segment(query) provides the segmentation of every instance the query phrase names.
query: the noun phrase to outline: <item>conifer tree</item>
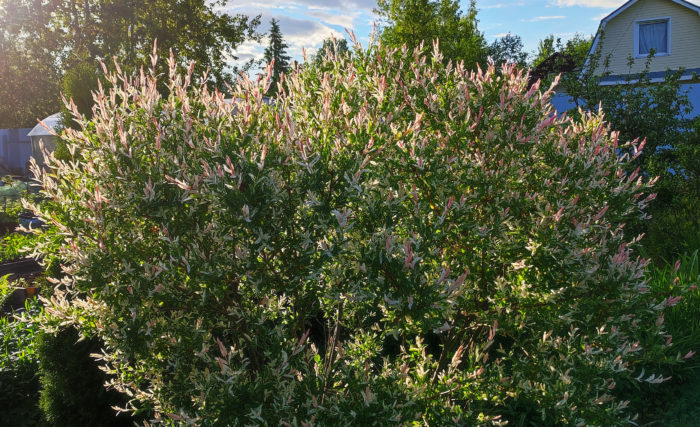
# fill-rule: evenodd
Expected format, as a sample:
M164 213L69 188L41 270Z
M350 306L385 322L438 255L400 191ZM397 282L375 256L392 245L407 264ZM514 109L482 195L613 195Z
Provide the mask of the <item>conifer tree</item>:
M290 56L285 52L288 46L285 42L279 26L279 21L273 18L271 21L271 25L269 37L269 44L264 53L265 62L269 63L274 60L273 69L272 82L268 94L273 95L277 93L277 87L283 73L287 72L290 68Z

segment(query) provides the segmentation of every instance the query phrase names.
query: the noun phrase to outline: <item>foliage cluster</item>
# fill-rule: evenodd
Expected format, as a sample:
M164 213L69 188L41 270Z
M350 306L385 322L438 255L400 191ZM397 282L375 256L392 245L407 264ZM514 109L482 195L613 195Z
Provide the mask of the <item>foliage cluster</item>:
M18 221L18 215L24 210L21 202L21 196L27 196L28 183L18 180L14 180L10 178L0 189L0 236L11 233L17 225Z
M335 37L325 38L321 46L313 57L313 61L317 66L323 63L328 55L333 54L347 55L350 51L348 46L347 39L343 38L336 39Z
M61 83L61 95L75 104L79 111L83 114L90 117L93 103L92 91L96 89L101 82L98 82L98 66L96 62L86 57L74 65L64 73ZM61 110L61 120L60 127L73 127L77 125L72 122L72 115L65 105ZM65 150L63 142L57 137L58 150L62 151Z
M0 202L2 205L0 212L0 237L13 232L18 223L18 215L23 209L21 201L19 198L9 197L0 197Z
M262 101L271 80L242 81L232 90L233 105L204 85L192 85L191 72L181 76L172 57L168 81L160 83L154 55L150 72L132 77L118 71L107 76L111 91L98 93L95 115L90 121L74 113L81 130L66 130L70 162L48 155L47 170L33 167L47 201L31 207L45 222L56 224L36 250L50 252L58 240L66 274L47 308L53 322L74 324L84 335L95 334L106 342L102 360L114 378L111 385L133 397L131 405L153 410L162 422L208 424L389 423L468 424L504 422L622 424L634 416L619 385L664 382L667 378L640 367L682 363L682 358L665 338L664 311L678 303L685 287L659 299L643 276L648 261L635 256L638 239L625 233L625 223L641 217L652 198L646 180L624 171L640 154L640 146L621 142L597 114L585 114L578 119L557 117L549 103L551 92L527 84L527 76L512 66L474 71L445 60L435 45L430 56L421 49L396 49L372 43L366 51L357 45L352 55L332 55L319 65L295 69L273 106ZM169 89L166 97L156 89L163 83Z
M74 328L60 328L55 334L42 331L39 324L43 313L42 303L35 298L26 301L24 312L0 317L0 389L0 425L21 426L59 425L64 426L103 425L107 426L132 425L134 419L126 415L117 416L111 406L124 404L124 396L105 389L104 384L107 377L89 355L101 349L97 339L80 340ZM4 276L0 281L0 304L14 289Z
M493 41L488 50L489 56L498 67L505 63L513 63L525 68L527 64L528 53L523 51L523 43L520 36L509 33Z
M678 259L677 263L668 263L661 267L650 268L648 275L650 283L654 291L664 295L672 295L682 288L695 288L686 294L679 304L668 310L665 316L665 323L667 327L668 333L676 337L682 337L683 343L679 339L674 340L676 345L688 351L700 347L700 290L696 287L700 285L700 261L699 250L689 254L685 254Z
M540 79L550 82L559 74L564 74L564 81L574 80L581 76L575 73L580 73L587 59L592 43L592 38L582 36L577 33L574 37L563 43L561 39L551 35L540 41L538 46L538 50L535 54L531 64L532 70L531 77L532 81Z
M682 288L692 288L677 305L667 310L663 319L667 335L672 341L674 347L682 354L697 350L700 346L700 272L700 263L699 250L692 253L683 254L677 261L665 263L661 266L650 266L647 275L652 292L667 296ZM689 362L668 371L673 378L668 385L660 389L646 388L635 389L630 395L634 397L631 403L643 415L642 422L663 421L664 425L675 426L687 425L687 421L695 421L700 413L697 406L698 397L700 393L700 359L693 357ZM646 368L655 369L654 365Z
M537 51L531 64L533 68L537 68L541 64L551 57L552 55L559 54L570 57L579 69L587 58L593 39L589 37L577 34L570 39L564 42L560 38L553 35L549 35L539 42Z

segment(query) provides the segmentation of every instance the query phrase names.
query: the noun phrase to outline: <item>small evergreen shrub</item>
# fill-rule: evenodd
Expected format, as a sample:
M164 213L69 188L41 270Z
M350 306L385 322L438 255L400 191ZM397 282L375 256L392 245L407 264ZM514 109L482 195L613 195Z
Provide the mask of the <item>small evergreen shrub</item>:
M625 222L642 218L652 197L647 181L624 169L642 147L620 141L597 114L582 114L580 120L557 116L549 103L551 92L529 85L522 71L509 66L472 71L444 62L437 48L429 54L373 45L292 71L272 106L262 100L269 81L241 80L232 90L233 104L205 86L191 87L191 75L177 75L173 58L165 96L158 91L157 58L152 58L152 70L130 77L118 70L107 76L111 89L97 92L92 120L74 114L80 130L65 130L70 161L49 156L46 171L34 166L47 201L32 208L46 223L55 224L37 250L48 252L58 242L65 275L46 309L53 321L74 324L83 335L97 334L106 344L101 359L114 378L110 384L129 395L131 408L154 409L154 418L168 424L230 425L239 424L494 424L505 423L625 425L634 416L618 384L661 383L668 379L640 366L677 364L683 360L665 338L663 311L677 303L684 288L662 298L651 292L644 274L649 261L635 256L639 238L625 234Z
M40 362L40 375L41 389L39 403L44 420L50 425L59 426L133 426L133 420L126 414L117 415L112 407L125 404L124 396L115 391L106 390L104 384L108 378L89 355L100 350L99 342L96 338L80 340L77 330L71 326L59 330L56 334L42 333L37 342L37 352Z
M14 314L6 316L0 315L0 426L37 426L41 421L41 415L38 406L39 393L38 358L36 351L36 338L40 332L38 323L33 318L41 313L41 304L35 299L27 301L25 306L26 310L21 318L16 318ZM0 280L0 304L4 301L6 296L14 289L7 285L7 278L3 276Z

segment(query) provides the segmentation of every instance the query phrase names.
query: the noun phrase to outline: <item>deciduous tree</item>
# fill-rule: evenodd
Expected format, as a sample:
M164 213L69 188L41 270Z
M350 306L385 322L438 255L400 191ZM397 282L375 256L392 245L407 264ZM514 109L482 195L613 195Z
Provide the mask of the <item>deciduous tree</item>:
M520 36L509 33L508 34L494 41L489 47L488 53L498 67L499 66L505 63L510 63L522 66L526 65L528 54L523 49L523 44Z
M350 52L348 46L347 40L344 38L338 38L331 37L324 39L322 45L316 53L313 58L313 62L317 64L321 64L329 51L334 54L338 54L342 55L346 54Z
M245 40L257 37L256 29L260 18L219 12L228 1L184 0L166 1L106 0L62 1L6 0L0 3L0 74L0 126L34 125L38 119L57 111L60 106L59 92L64 74L75 68L98 68L98 59L110 62L113 56L119 56L121 66L130 72L135 72L147 62L157 38L157 54L167 57L172 49L181 71L194 60L197 78L206 75L208 84L221 88L234 77L228 64L235 56L236 48ZM168 67L161 64L159 72L168 72Z
M482 34L478 29L477 12L474 0L471 0L465 14L461 12L459 2L455 0L379 0L375 11L385 21L381 30L381 39L385 45L393 47L400 47L404 45L411 51L423 43L425 48L431 48L433 40L439 39L440 47L446 61L464 61L467 68L474 68L477 63L485 63L488 52L488 47Z

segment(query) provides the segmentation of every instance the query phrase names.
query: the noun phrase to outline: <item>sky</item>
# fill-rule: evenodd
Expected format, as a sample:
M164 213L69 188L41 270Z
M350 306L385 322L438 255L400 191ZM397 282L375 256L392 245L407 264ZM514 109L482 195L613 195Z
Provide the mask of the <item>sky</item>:
M288 52L293 59L302 62L304 48L309 56L321 45L323 40L333 34L337 37L347 37L346 29L352 30L363 45L367 44L377 19L373 11L376 6L376 0L255 0L248 2L241 0L231 0L226 9L229 14L242 13L250 16L261 15L260 32L268 32L270 19L279 19L282 33L289 46ZM477 0L479 27L489 43L509 32L521 36L527 53L536 51L540 40L551 34L565 41L577 34L588 36L595 33L601 19L625 2L625 0ZM240 62L253 58L258 59L262 57L267 40L263 39L261 43L245 42L236 52ZM460 0L463 10L467 9L469 0Z

